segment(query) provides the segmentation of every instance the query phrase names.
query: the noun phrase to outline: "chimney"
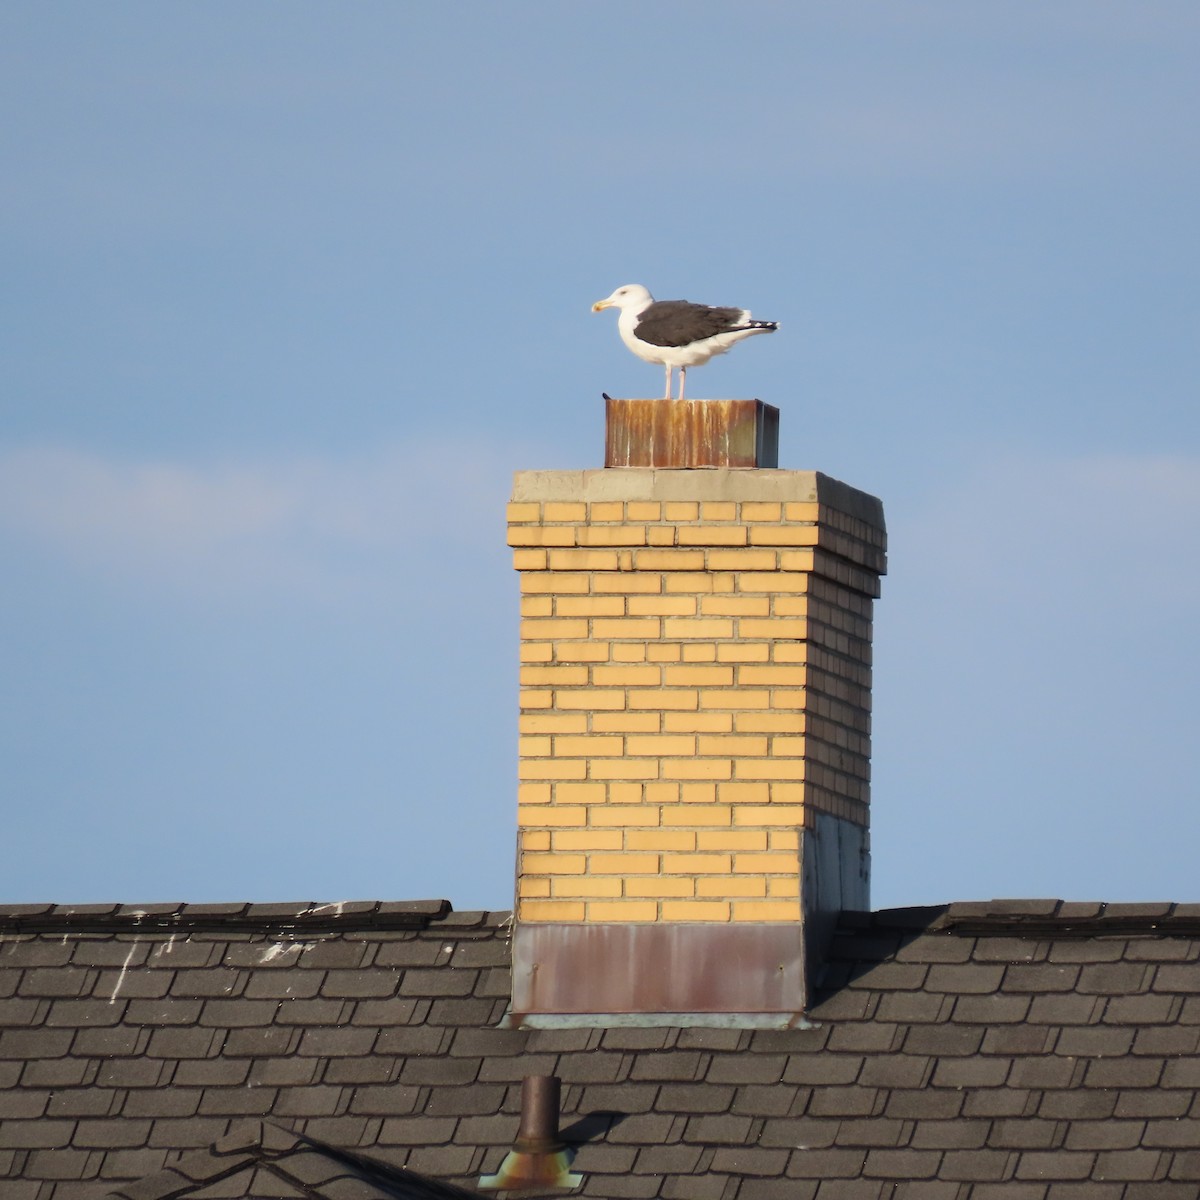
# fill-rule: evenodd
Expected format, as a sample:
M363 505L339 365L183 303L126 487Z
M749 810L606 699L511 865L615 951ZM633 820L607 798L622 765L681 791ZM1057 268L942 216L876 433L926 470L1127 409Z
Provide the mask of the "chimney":
M840 910L869 908L869 765L872 607L886 563L881 502L819 472L772 469L777 411L756 401L608 401L607 462L663 461L663 422L691 432L667 439L670 466L518 472L508 513L509 539L521 588L518 860L511 1021L532 1026L613 1023L785 1026L802 1020L808 982ZM748 405L755 406L758 435L742 428ZM732 418L741 450L730 454Z

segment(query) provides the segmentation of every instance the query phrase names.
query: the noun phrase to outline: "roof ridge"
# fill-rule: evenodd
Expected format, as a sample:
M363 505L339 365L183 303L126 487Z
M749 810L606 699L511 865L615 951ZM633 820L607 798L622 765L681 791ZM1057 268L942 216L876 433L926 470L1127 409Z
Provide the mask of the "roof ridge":
M33 933L101 932L260 931L307 933L335 932L350 929L395 930L427 928L432 922L449 919L455 925L486 924L491 913L455 913L448 899L411 901L362 901L270 903L188 903L143 905L111 904L64 905L15 905L0 907L0 931Z
M1200 936L1200 903L1154 902L1085 902L1054 899L995 899L986 901L958 901L947 905L885 909L867 912L842 912L838 928L845 933L909 930L962 936L1002 933L1025 937L1093 937L1107 935Z
M118 1185L106 1195L112 1200L181 1200L192 1192L232 1176L258 1163L279 1177L310 1191L314 1181L287 1168L285 1161L289 1156L309 1149L353 1171L365 1183L379 1185L391 1195L400 1186L408 1196L406 1184L413 1188L412 1195L431 1200L462 1200L477 1194L415 1172L406 1167L394 1166L358 1152L340 1149L313 1137L299 1133L274 1120L252 1119L237 1124L230 1132L211 1145L186 1154L175 1163L136 1181Z

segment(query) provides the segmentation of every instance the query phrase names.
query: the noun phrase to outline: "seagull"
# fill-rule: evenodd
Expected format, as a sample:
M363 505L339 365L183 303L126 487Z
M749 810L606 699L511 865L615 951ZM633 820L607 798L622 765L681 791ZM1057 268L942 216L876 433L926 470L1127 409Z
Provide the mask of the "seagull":
M777 322L752 319L750 311L731 307L712 307L683 300L657 301L640 283L620 286L608 297L592 304L593 313L614 307L619 310L618 331L627 348L644 361L664 365L666 369L665 399L671 399L672 376L675 366L680 370L678 399L683 401L687 367L705 364L713 355L726 353L736 342L756 334L772 332L778 328Z

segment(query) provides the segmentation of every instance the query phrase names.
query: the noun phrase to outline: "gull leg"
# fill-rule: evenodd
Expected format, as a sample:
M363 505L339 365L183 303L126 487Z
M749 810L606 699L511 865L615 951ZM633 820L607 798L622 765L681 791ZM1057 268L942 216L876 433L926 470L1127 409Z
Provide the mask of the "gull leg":
M666 365L666 378L664 398L671 399L672 383L673 369L670 365Z
M682 401L684 398L686 367L680 367L679 386L679 390L678 399Z

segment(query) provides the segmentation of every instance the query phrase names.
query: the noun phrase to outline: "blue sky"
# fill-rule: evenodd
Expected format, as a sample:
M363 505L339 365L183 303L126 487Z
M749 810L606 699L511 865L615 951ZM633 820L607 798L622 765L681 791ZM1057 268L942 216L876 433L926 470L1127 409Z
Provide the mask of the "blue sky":
M643 282L660 297L745 305L783 328L693 372L689 396L757 396L782 409L781 466L823 471L884 499L892 564L877 611L873 847L877 906L1003 896L1196 900L1200 445L1200 222L1200 10L1188 3L713 3L490 4L64 3L0 7L0 793L7 837L0 901L450 898L457 908L509 906L515 808L516 594L502 518L513 470L601 465L602 393L657 396L662 375L621 348L611 316L588 308L620 283Z

